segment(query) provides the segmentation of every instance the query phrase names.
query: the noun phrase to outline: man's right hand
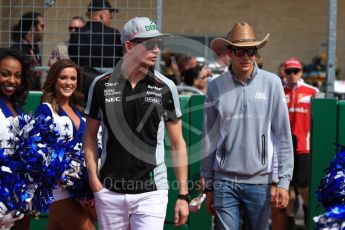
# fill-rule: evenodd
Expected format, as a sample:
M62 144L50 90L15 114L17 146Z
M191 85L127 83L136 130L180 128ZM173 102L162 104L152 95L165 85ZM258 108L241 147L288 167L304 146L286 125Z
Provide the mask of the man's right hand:
M213 205L213 193L215 192L211 191L210 192L206 192L206 197L205 206L207 210L210 215L215 215L215 211Z

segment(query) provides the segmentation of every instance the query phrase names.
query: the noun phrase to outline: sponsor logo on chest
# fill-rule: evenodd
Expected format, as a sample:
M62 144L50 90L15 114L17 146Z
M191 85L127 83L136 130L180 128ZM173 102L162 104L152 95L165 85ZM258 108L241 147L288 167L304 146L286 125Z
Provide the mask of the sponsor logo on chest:
M162 98L162 93L153 91L148 91L145 93L149 96L159 97Z
M105 84L104 94L105 98L105 103L119 102L121 101L121 97L122 93L121 90L117 89L116 90L116 86L120 83L114 82L116 83L110 82L108 82L106 83Z
M108 98L105 98L105 102L107 103L116 102L120 102L121 101L121 97L112 97Z
M117 91L116 89L104 89L104 96L108 96L119 95L121 94L121 91Z
M145 97L145 102L158 104L161 105L162 104L161 99L153 97Z
M149 103L153 103L161 105L162 103L162 87L158 87L154 85L147 85L147 90L145 94L146 94L145 99L144 97L145 102Z
M266 100L267 99L265 93L263 92L256 92L255 97L255 99L260 100Z
M108 82L104 84L106 85L104 86L109 87L114 87L120 83L114 82L116 83Z
M147 85L148 89L160 91L162 90L162 87L158 87L154 85L148 85L148 87Z

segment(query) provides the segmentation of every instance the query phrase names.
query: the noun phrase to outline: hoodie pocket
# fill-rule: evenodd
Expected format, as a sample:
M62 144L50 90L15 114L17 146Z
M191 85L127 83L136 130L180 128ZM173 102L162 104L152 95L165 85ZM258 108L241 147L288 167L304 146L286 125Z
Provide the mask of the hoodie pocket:
M262 135L261 140L262 149L261 147L262 150L261 155L261 161L262 165L265 165L266 153L266 140L265 135Z

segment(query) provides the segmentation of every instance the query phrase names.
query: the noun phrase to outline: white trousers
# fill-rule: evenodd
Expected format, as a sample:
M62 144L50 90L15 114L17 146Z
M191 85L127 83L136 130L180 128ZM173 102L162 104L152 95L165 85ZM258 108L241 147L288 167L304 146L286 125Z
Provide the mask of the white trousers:
M123 194L114 192L104 188L98 192L94 193L95 201L95 206L97 214L98 224L99 230L128 230L130 225L130 230L158 230L163 229L167 206L168 200L168 190L160 190L138 194Z

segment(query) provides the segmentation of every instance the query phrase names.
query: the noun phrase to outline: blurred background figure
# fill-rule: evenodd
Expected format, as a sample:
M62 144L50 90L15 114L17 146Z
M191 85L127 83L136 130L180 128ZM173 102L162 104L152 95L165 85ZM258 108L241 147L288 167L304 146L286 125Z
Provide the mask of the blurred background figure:
M185 84L185 73L190 69L196 68L198 67L198 63L196 58L197 57L193 56L182 54L182 55L178 57L177 62L178 67L180 72L180 78L178 81L179 84Z
M71 33L68 51L71 59L80 67L87 66L95 68L113 68L123 55L123 51L120 39L120 32L111 26L111 21L113 17L113 13L119 12L119 10L112 7L108 0L91 0L88 6L88 10L86 14L89 19L89 21L78 31Z
M208 68L212 71L213 74L211 78L207 79L209 80L212 80L217 77L224 72L227 71L228 68L231 62L230 56L229 56L228 52L229 52L227 48L222 47L216 48L218 49L213 50L217 56L217 58L215 61L208 64Z
M199 94L206 94L207 90L207 86L208 78L210 78L212 75L212 71L206 66L197 66L193 68L190 68L184 72L184 82L186 86L189 86L194 88L200 91ZM181 94L185 94L187 93L183 93Z
M283 86L284 88L287 84L287 81L285 73L284 63L281 63L278 68L277 73L277 74L280 78Z
M258 68L262 69L263 67L263 58L259 52L257 52L255 57L255 61L258 67Z
M33 70L34 67L40 67L42 64L40 50L37 42L41 42L43 40L44 24L44 20L43 16L39 13L35 12L28 12L23 14L21 18L18 23L12 27L12 44L11 48L19 50L30 60L31 66L31 71L28 77L28 86L29 90L41 90L41 71Z
M84 97L84 103L85 107L88 99L88 93L91 85L94 79L98 76L102 74L103 73L94 68L86 66L85 66L81 68L81 70L83 75L83 79L82 83L81 92L83 93Z
M49 58L48 65L49 67L55 63L57 61L61 59L70 59L68 51L68 48L69 40L64 40L66 41L61 42L56 45L51 53L50 60ZM69 33L72 33L78 30L85 25L85 22L83 18L79 16L75 16L73 17L72 17L69 23L68 29Z
M182 54L171 52L168 48L161 53L162 62L163 64L162 68L162 72L164 75L165 76L171 80L177 85L181 83L181 78L180 80L181 73L180 69L178 65L177 60L181 58L182 56Z
M177 85L184 84L184 73L189 69L190 69L194 68L198 66L198 63L196 57L180 53L171 52L171 51L167 49L162 52L162 58L163 64L162 69L162 73L171 80Z
M303 74L303 68L301 62L294 58L289 58L284 64L284 68L287 81L287 85L284 87L289 113L291 131L294 142L294 168L293 177L291 183L291 187L294 186L297 190L303 201L304 223L306 229L308 227L307 223L309 206L309 194L310 172L310 132L311 98L316 96L319 91L317 88L305 83L302 78ZM295 201L290 199L290 203ZM293 216L293 213L287 213Z

